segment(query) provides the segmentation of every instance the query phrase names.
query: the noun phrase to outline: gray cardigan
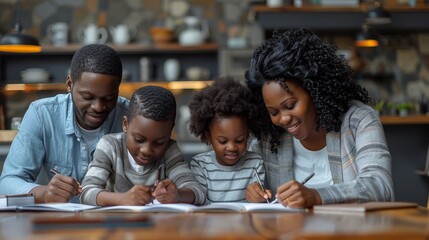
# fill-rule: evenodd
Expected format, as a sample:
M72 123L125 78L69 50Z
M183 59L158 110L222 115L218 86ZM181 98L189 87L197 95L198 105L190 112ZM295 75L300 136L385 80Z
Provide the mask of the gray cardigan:
M393 184L391 174L391 156L386 142L383 128L376 112L372 107L357 101L352 101L348 110L343 117L340 132L331 132L326 135L326 144L331 172L333 181L333 185L327 187L316 189L321 197L323 204L351 202L384 201L394 201L394 195ZM277 149L277 154L271 152L270 147L269 137L263 136L260 142L253 138L249 149L261 155L264 160L266 172L266 183L269 188L275 194L278 187L288 181L294 179L293 162L293 142L292 135L285 133L280 139L280 144Z

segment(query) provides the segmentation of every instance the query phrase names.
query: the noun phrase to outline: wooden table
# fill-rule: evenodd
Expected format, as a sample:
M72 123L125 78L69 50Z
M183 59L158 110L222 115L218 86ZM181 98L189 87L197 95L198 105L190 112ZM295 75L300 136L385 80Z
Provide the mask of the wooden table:
M183 214L159 213L145 214L149 220L146 225L138 227L130 227L110 228L106 227L90 228L80 228L45 230L34 230L34 221L48 218L60 220L60 219L74 216L82 219L98 217L132 217L142 216L142 213L68 213L6 212L0 213L0 239L41 239L45 240L54 239L96 239L100 240L119 239L131 240L146 239L270 239L374 239L378 240L385 239L429 239L429 211L425 208L392 210L369 213L364 215L339 214L286 213L254 213L250 214L228 213L205 213Z

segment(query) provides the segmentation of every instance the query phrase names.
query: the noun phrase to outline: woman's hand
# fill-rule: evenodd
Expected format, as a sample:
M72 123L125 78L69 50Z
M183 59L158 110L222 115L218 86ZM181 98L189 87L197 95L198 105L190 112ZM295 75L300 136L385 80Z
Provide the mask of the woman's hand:
M276 197L283 206L287 206L293 208L304 208L311 207L315 205L319 205L322 204L320 196L316 190L308 188L303 185L295 180L292 180L278 187Z
M249 185L246 190L246 200L249 202L253 202L257 203L261 202L265 202L270 199L271 199L272 195L271 191L267 189L263 190L259 184L255 182Z

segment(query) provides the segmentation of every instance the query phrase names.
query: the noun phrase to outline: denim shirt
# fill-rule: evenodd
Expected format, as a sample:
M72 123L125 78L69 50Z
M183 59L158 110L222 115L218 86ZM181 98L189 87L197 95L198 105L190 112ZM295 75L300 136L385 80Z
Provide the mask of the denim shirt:
M75 116L71 93L67 94L59 94L54 97L42 99L31 103L18 128L18 133L11 145L9 153L5 161L2 174L0 178L0 194L13 194L28 193L36 186L48 184L53 175L48 170L54 169L63 175L70 176L81 182L86 173L89 164L92 159L92 154L95 149L88 149L88 146L82 138ZM119 96L116 106L110 113L103 124L100 126L99 139L107 133L122 132L122 118L126 113L128 106L128 100ZM77 198L75 197L71 202L75 202Z

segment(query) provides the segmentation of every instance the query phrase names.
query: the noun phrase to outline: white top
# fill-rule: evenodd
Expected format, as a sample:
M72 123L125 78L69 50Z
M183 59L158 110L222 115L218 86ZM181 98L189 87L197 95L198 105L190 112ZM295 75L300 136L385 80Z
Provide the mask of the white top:
M294 171L295 181L301 182L313 172L316 174L305 184L306 187L313 188L319 188L326 187L333 184L333 181L329 163L328 155L326 145L323 149L316 151L311 151L307 149L303 146L299 140L293 138L294 160Z
M131 154L127 148L128 157L131 168L135 171L140 174L143 174L144 172L144 166L140 165L136 162Z

